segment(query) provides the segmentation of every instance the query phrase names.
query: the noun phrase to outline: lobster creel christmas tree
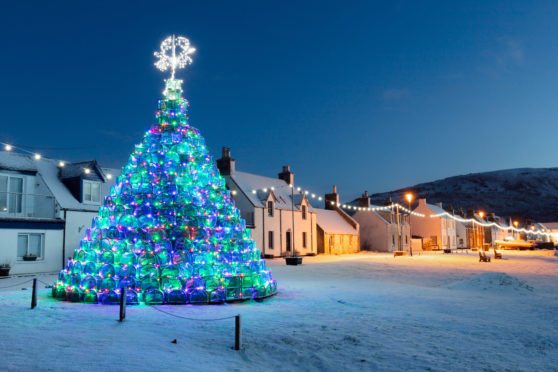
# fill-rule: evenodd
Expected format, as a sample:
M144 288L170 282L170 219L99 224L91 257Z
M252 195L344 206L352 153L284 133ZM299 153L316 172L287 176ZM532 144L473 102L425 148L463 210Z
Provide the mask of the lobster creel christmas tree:
M75 251L74 256L60 273L52 291L54 297L77 302L118 304L122 288L126 288L127 303L164 304L200 304L268 297L276 293L276 284L249 233L211 156L199 131L188 124L186 112L188 103L182 96L181 80L174 80L174 69L181 66L174 49L181 46L180 39L173 36L170 45L172 52L169 63L173 71L172 78L166 81L165 98L158 102L157 122L145 135L142 142L137 145L96 217ZM189 44L182 50L188 59L192 49L188 49Z

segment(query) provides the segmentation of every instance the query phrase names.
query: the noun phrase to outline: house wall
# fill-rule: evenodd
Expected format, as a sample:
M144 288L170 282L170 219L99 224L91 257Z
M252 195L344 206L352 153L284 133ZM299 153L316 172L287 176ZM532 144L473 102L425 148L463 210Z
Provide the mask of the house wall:
M413 215L411 217L411 222L412 234L423 238L423 250L430 250L428 241L435 237L437 247L434 248L441 249L442 243L441 218L436 217L432 218L430 217L433 213L426 205L420 204L412 211L419 213L424 214L424 217Z
M286 231L292 231L292 214L290 210L274 209L274 217L268 216L267 208L258 207L254 207L254 216L255 224L254 228L250 229L251 234L251 238L255 240L257 248L261 251L262 255L269 257L282 257L293 252L287 252ZM297 254L304 255L310 255L317 254L317 241L316 214L312 212L307 212L307 219L303 220L301 211L295 211L295 247ZM268 241L268 231L274 231L274 241L273 248L269 248ZM302 234L304 231L307 235L307 248L302 248L303 239Z
M360 244L361 250L366 250L382 252L391 252L399 249L398 244L398 236L397 223L387 222L374 212L368 211L357 211L352 217L360 224ZM399 233L401 237L401 249L407 251L410 249L410 232L408 224L401 222L399 228ZM385 216L390 219L389 213Z
M358 253L360 250L360 240L358 235L342 234L331 234L323 233L323 249L325 254L345 254Z
M0 229L0 263L10 263L11 267L10 274L26 274L44 272L54 272L62 269L62 243L63 229L55 229L25 228L21 228L16 228ZM44 234L43 259L35 261L17 261L17 245L19 233L35 233Z
M79 248L79 244L87 229L91 227L93 218L97 216L99 212L66 211L66 223L65 246L64 263L70 258L74 256L74 250Z
M456 247L459 248L464 248L462 249L468 248L467 229L465 224L456 221L455 223L456 235Z

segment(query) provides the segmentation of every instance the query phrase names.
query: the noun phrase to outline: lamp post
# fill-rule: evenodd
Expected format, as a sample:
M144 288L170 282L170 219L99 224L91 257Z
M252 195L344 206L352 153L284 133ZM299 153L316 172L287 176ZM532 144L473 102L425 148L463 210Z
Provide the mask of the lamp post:
M515 229L519 228L518 227L519 222L516 220L514 221L513 222L514 227L515 225ZM514 239L515 239L516 231L516 230L513 230L514 233L513 234Z
M285 257L287 266L288 265L297 265L302 264L302 257L296 257L295 248L295 225L294 210L295 206L294 201L294 184L288 184L291 188L291 202L292 215L291 213L292 219L292 235L291 233L292 244L291 249L292 247L292 253L291 257Z
M408 202L409 208L409 242L410 256L413 256L412 246L412 242L411 223L411 216L412 214L411 205L414 195L410 192L405 194L405 197Z
M484 226L480 225L481 235L481 249L484 250ZM482 210L481 212L480 210L479 215L482 221L483 224L484 222L484 218L485 214Z

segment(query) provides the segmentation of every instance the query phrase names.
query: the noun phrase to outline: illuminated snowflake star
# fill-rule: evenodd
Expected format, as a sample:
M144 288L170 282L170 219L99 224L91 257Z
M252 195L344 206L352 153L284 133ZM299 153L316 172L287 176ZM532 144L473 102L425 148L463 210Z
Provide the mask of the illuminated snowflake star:
M187 65L192 63L193 61L190 55L195 52L195 48L191 47L188 39L183 37L177 37L173 35L165 39L161 44L160 50L153 53L159 59L155 64L155 66L162 71L166 71L169 67L171 70L171 79L174 79L175 70L179 68L183 68ZM178 52L177 48L180 48L180 53L176 53Z

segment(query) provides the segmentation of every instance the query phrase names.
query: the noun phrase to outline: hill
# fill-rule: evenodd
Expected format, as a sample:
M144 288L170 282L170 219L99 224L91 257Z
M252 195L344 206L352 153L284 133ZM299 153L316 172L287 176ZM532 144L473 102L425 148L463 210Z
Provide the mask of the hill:
M451 177L406 188L382 193L371 194L371 201L375 204L382 204L390 197L395 201L403 202L402 198L405 192L411 190L419 198L427 198L429 203L442 202L445 209L449 206L466 211L470 209L497 213L495 215L527 218L534 221L543 222L558 221L558 168L521 168L480 173L475 173Z

